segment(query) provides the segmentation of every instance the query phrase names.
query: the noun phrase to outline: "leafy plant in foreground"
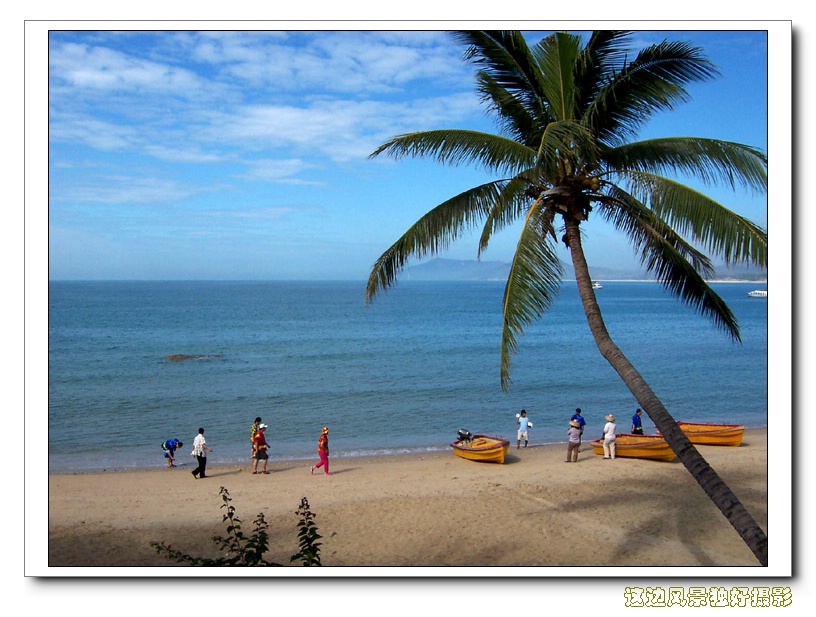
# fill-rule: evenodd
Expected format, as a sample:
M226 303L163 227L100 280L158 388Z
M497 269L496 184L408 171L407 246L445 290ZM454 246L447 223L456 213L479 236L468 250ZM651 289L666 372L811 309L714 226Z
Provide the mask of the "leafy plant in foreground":
M218 567L229 566L282 566L282 564L265 560L264 555L268 550L268 525L262 512L253 521L253 530L249 536L241 530L241 520L237 515L227 488L221 486L220 493L223 503L221 507L227 509L221 520L227 524L227 537L216 535L211 538L225 554L216 558L195 557L175 549L163 542L150 542L151 546L168 559L194 566ZM296 513L302 518L298 524L301 550L291 557L291 562L301 558L304 566L320 565L319 548L320 544L313 541L320 538L307 500L304 496Z
M322 543L317 541L322 537L317 531L317 527L313 520L315 515L310 510L308 500L303 497L299 508L296 513L300 516L298 536L300 551L291 557L290 562L300 559L303 566L318 566L322 565L320 561L320 547Z

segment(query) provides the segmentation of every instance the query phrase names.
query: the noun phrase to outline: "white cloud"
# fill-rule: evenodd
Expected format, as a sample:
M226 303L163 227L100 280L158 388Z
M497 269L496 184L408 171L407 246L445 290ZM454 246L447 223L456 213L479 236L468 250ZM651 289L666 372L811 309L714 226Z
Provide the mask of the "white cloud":
M71 43L55 44L49 55L49 66L50 76L59 84L82 90L103 90L169 92L200 90L201 80L191 71L161 63L154 62L108 48Z
M444 33L326 31L322 32L248 32L204 33L187 39L195 59L209 64L217 70L218 79L229 78L254 87L263 87L272 92L283 93L313 90L319 93L347 93L357 98L372 93L394 91L410 81L419 79L428 84L441 79L470 85L466 71L456 57L457 51Z
M246 159L250 152L269 152L283 162L253 166L246 177L276 181L304 182L292 160L318 156L337 162L363 161L381 142L400 132L460 125L481 115L470 80L454 56L460 52L443 32L340 32L315 32L98 33L81 44L56 36L50 52L51 82L50 139L52 143L83 145L95 150L120 152L171 163L210 163ZM446 85L463 83L460 93Z
M335 161L363 160L380 144L393 135L408 131L436 128L456 128L469 116L471 120L479 113L475 98L469 95L453 95L442 97L402 102L358 101L330 99L313 102L307 107L272 105L254 105L235 110L233 114L224 114L219 120L212 123L208 132L208 140L243 144L247 147L274 149L296 148L313 156L319 153Z
M283 159L279 160L271 159L264 159L250 162L248 171L242 176L251 181L286 183L293 184L316 184L316 182L308 182L303 180L299 180L293 177L304 171L315 167L315 165L306 162L300 159Z
M53 194L50 201L54 203L71 202L117 204L127 204L169 202L175 202L186 198L195 193L195 191L178 185L174 180L167 181L154 178L142 178L130 176L92 176L84 179L83 183L63 189Z

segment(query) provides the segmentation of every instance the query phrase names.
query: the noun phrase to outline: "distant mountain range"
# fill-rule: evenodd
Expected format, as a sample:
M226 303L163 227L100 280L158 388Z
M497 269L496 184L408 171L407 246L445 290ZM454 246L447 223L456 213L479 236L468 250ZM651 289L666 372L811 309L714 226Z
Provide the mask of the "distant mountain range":
M403 280L428 281L471 281L506 280L511 266L508 262L494 261L462 260L436 258L414 266L407 267L400 277ZM630 270L590 265L590 271L594 280L654 280L642 270ZM717 268L714 280L734 280L763 281L767 280L767 271L742 266L735 268L727 268L722 265ZM575 278L572 265L562 261L565 281Z

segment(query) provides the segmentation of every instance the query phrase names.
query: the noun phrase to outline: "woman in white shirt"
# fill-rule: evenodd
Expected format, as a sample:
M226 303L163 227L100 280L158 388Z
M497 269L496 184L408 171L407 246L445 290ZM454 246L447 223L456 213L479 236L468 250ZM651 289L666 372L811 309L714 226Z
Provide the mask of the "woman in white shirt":
M616 427L614 415L608 414L605 418L608 422L604 425L603 432L604 437L603 441L604 459L614 459L616 451Z

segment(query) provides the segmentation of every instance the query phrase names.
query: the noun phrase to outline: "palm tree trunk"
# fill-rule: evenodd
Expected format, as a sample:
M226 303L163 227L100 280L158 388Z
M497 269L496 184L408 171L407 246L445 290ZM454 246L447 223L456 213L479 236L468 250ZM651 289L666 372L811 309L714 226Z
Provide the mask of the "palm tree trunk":
M592 287L590 275L583 250L578 222L565 217L567 240L571 253L578 288L590 329L600 352L618 374L647 414L655 424L679 459L741 537L757 558L762 566L768 566L767 545L767 536L726 484L708 463L690 441L640 374L613 341L606 328Z

